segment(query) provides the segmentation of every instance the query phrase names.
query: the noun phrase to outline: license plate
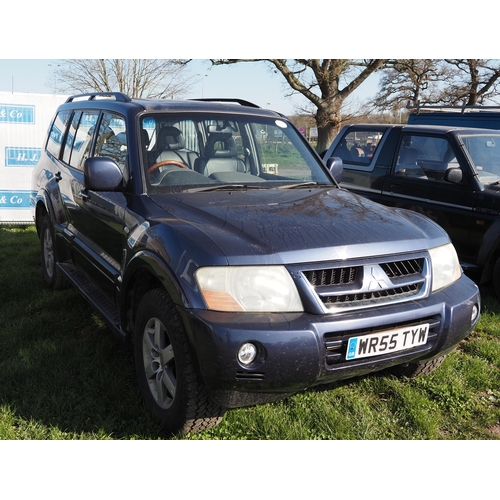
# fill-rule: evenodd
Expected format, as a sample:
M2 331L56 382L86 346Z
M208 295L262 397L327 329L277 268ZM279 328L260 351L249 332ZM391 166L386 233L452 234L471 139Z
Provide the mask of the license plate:
M415 326L398 328L386 331L350 338L348 344L346 358L348 360L380 355L399 351L426 344L429 330L429 324L421 324Z

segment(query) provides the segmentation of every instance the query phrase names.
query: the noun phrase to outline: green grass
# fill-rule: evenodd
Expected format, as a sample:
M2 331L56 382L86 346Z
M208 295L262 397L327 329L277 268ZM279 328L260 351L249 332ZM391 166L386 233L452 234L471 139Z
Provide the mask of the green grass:
M156 423L143 408L138 391L130 348L112 335L103 322L74 289L55 292L45 286L41 276L38 239L33 227L7 228L0 226L0 439L47 440L98 440L161 439L162 435ZM400 380L383 373L303 392L277 403L228 411L223 421L218 427L200 434L176 439L197 440L491 440L500 438L500 307L489 288L483 292L483 313L476 329L446 360L432 375L413 380Z

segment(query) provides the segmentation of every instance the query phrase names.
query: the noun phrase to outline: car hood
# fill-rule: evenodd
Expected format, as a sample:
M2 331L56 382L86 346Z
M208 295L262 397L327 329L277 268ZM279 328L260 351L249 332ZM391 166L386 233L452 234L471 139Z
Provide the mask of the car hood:
M185 223L194 227L220 249L230 264L278 263L282 264L344 259L416 251L444 244L449 241L446 233L430 220L414 212L388 208L341 189L319 189L223 191L151 196L151 200L167 212L169 220L177 219L177 232ZM203 245L203 238L200 233L199 245Z

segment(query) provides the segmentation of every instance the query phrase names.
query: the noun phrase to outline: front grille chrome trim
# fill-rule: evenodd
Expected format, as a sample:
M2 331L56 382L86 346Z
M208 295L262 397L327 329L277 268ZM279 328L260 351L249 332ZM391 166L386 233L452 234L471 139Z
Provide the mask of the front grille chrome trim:
M428 296L430 288L430 256L423 252L418 254L393 256L377 257L359 262L346 261L327 264L304 266L299 272L311 293L316 299L320 307L325 314L341 311L363 309L382 305L399 303L422 298Z

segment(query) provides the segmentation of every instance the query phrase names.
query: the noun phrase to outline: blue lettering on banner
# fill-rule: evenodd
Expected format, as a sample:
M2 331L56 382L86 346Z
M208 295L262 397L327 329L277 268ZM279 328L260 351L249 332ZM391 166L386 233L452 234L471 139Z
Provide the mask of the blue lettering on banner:
M41 148L19 147L5 147L5 166L25 166L30 167L36 165L40 157L41 153Z
M30 199L31 191L6 191L0 190L0 209L15 209L19 208L23 209L30 208Z
M75 137L70 133L69 132L66 141L66 146L67 148L71 148L77 151L80 151L81 147L84 145L84 141L82 140L77 141L79 142L75 142ZM59 140L57 144L61 144L61 140Z
M99 115L97 114L92 114L84 113L81 118L80 121L80 126L86 126L91 127L96 125L97 119Z
M0 123L10 123L35 124L35 105L30 105L0 104Z
M51 130L50 133L50 140L59 145L63 144L62 143L62 137L63 133L54 125Z
M142 127L145 129L155 130L155 119L153 118L145 118L142 123Z

